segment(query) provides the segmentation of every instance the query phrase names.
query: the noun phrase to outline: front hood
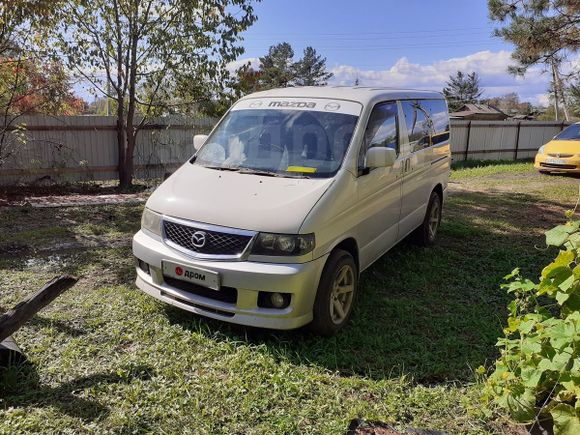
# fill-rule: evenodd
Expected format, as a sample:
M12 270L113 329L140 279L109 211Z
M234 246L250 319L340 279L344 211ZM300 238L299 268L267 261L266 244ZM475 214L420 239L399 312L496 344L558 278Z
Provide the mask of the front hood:
M186 163L161 185L156 189L147 202L146 206L157 212L170 216L193 220L198 222L248 230L281 233L297 233L307 214L332 183L334 179L301 179L261 176L225 171L220 171Z
M580 154L580 140L552 140L546 144L544 149L544 153L548 154L558 154L556 153L565 154Z

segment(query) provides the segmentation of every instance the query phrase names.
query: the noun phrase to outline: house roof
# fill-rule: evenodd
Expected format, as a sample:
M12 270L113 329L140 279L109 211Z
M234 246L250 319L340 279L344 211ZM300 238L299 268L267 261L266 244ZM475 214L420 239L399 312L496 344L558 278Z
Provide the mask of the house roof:
M452 116L457 117L472 115L476 114L487 115L503 115L507 117L507 115L496 107L490 105L484 104L469 103L464 105L461 109L451 114Z

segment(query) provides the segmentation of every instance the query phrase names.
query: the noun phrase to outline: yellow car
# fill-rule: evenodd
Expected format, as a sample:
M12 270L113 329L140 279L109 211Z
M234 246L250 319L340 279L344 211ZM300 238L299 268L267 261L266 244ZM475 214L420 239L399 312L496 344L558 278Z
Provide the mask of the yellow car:
M580 122L571 125L565 129L556 136L551 141L539 148L538 152L535 158L535 168L542 172L563 172L580 173Z

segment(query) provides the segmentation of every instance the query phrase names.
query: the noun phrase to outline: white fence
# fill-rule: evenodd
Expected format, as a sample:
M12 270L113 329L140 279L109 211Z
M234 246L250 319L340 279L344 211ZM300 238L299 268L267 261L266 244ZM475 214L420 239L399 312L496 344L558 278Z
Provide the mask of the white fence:
M24 128L12 126L3 134L0 126L0 185L36 182L44 178L54 182L64 182L117 179L117 151L115 118L94 116L63 117L36 116L19 118L17 124ZM493 160L504 159L509 160L532 158L540 146L545 143L567 125L563 123L531 121L455 121L451 122L451 141L454 160L474 159ZM207 133L214 123L214 119L186 119L179 117L153 119L138 133L135 160L136 177L155 178L173 170L193 154L193 135L200 133Z

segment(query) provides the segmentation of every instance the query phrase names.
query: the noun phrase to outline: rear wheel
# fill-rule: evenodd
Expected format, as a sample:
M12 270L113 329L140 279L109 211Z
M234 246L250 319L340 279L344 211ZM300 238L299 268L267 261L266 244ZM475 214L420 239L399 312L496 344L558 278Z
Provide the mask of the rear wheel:
M342 250L336 250L330 256L324 268L318 289L313 309L313 320L309 328L318 335L330 336L336 333L347 324L351 316L358 289L358 270L355 261L349 252Z
M412 234L412 241L421 246L430 246L434 244L438 233L442 215L442 199L437 191L433 191L430 197L425 217L422 225L415 230Z

